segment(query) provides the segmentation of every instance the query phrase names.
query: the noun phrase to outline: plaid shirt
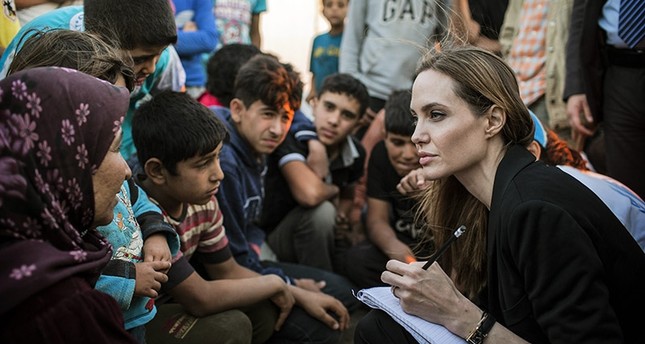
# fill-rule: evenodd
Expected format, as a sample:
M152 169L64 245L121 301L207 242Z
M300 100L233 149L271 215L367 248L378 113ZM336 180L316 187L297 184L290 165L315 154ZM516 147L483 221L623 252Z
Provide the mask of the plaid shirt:
M544 95L546 87L546 43L548 0L525 0L521 11L519 31L512 44L510 52L506 59L509 64L516 74L518 81L522 100L528 106Z

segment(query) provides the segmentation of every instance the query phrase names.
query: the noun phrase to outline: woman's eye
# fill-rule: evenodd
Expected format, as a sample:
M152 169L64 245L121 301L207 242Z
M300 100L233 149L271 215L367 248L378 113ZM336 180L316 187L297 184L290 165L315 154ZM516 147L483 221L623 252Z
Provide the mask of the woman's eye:
M443 113L435 111L431 111L433 112L430 112L429 117L433 119L437 119L443 117L444 115Z

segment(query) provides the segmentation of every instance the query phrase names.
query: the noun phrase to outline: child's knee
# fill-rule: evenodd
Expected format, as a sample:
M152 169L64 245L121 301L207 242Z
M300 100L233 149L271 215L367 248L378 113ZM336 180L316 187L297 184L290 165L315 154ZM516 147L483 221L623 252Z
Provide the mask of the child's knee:
M308 214L311 218L312 226L316 228L318 232L333 234L333 229L335 222L336 210L333 204L329 201L325 201L316 207L311 210Z

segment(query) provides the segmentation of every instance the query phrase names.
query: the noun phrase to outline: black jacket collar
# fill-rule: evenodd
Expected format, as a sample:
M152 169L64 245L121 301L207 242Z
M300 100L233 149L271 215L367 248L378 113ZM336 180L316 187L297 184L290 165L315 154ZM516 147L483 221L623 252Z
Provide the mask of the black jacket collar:
M497 170L494 183L491 205L491 211L493 211L500 202L503 195L515 176L526 167L536 161L535 156L524 148L518 145L511 145L508 149L504 157L500 163Z

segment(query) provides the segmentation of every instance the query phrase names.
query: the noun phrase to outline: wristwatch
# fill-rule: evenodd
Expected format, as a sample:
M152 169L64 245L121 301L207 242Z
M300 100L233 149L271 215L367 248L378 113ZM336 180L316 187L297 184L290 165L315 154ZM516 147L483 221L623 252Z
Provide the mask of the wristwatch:
M470 344L482 344L496 321L494 317L490 313L484 312L480 320L474 330L470 333L466 339L466 342Z

